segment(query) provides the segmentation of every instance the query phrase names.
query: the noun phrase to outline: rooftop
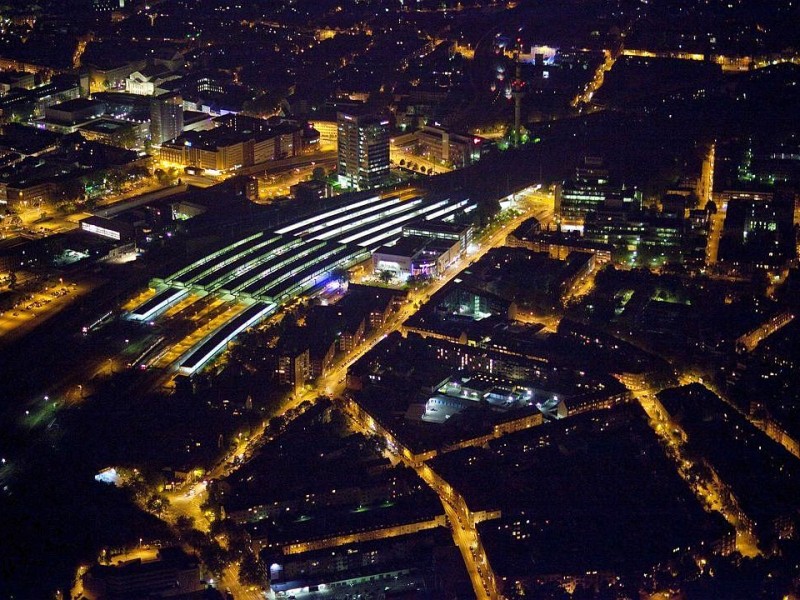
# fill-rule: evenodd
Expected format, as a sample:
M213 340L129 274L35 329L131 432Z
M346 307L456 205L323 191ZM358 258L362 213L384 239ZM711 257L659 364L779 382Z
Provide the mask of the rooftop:
M435 220L417 220L403 226L404 231L409 230L420 229L431 232L439 233L454 234L458 235L462 234L470 228L470 225L466 225Z
M127 121L123 121L109 118L100 118L80 126L79 129L101 134L111 135L119 131L133 127L135 124Z
M98 100L93 100L86 98L78 98L59 103L49 107L52 110L56 110L66 112L72 112L85 110L90 108L103 107L104 103Z

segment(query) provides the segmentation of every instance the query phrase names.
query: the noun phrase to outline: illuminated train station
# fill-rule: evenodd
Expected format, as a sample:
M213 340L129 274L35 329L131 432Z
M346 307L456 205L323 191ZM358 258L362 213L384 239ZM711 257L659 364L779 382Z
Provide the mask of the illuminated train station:
M403 226L413 221L428 220L446 220L457 213L474 209L475 205L468 199L410 197L395 195L371 197L343 206L323 211L273 230L256 233L217 250L162 279L154 279L150 286L156 292L126 314L130 320L152 323L183 303L192 303L194 299L215 300L228 306L224 318L213 320L214 327L177 358L182 375L191 375L199 370L241 332L273 314L283 304L326 283L334 270L349 268L370 258L374 250L392 243L401 236Z

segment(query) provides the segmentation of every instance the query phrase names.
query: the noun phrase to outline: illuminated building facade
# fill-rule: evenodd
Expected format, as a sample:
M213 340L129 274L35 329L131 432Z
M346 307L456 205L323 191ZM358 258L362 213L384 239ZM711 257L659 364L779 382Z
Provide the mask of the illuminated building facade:
M583 166L577 168L574 177L558 186L556 193L556 212L560 218L562 224L568 228L580 228L583 224L586 215L604 204L610 199L616 204L620 204L626 208L633 209L641 207L641 193L633 189L620 188L611 184L608 171L603 166L602 160L594 157L586 157Z
M441 128L429 126L423 126L416 134L416 140L430 160L451 164L457 167L463 167L473 163L480 159L482 155L488 147L482 138L459 134Z
M606 207L601 207L587 215L584 227L584 237L586 241L613 246L618 259L634 262L650 262L654 264L681 261L684 238L684 220L664 214L637 210L629 211Z
M342 186L359 190L379 187L384 184L389 173L389 120L378 115L361 115L339 112L337 117L338 127L338 178Z

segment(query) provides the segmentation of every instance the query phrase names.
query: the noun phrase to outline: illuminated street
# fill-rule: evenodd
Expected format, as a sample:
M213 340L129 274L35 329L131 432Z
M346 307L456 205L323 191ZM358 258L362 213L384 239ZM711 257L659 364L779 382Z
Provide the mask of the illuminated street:
M369 351L390 332L400 330L403 322L415 311L415 302L429 297L453 279L464 266L477 260L492 248L504 243L506 235L522 222L529 214L522 212L515 217L493 227L490 236L482 241L474 252L449 268L445 274L424 288L410 295L408 300L389 320L386 324L363 341L356 350L340 358L327 374L317 382L315 388L304 393L290 396L278 410L278 414L285 414L307 401L313 402L320 394L332 397L339 397L344 391L344 381L347 370L352 364ZM474 549L478 543L477 534L472 526L468 529L452 525L453 537L467 563L469 572L480 598L493 598L493 584L488 583L491 571L483 554L475 555ZM170 499L169 520L173 522L180 515L192 517L197 527L205 531L208 523L200 508L205 498L205 488L203 481L188 487L182 487L166 496ZM205 475L206 479L217 479L231 473L234 468L232 458L239 455L250 456L263 441L264 429L260 428L219 462L219 466L212 472ZM161 357L158 364L169 365L207 331L214 328L212 320ZM540 210L553 210L547 207L553 197L523 193L520 200L526 208L530 202ZM239 586L231 586L232 576L226 576L225 581L237 599L242 598L248 600L250 591ZM425 468L414 465L421 476L438 492L442 493L426 475ZM449 512L451 525L456 523L449 500L442 496L443 504ZM187 300L179 309L170 309L178 312L192 305ZM393 460L405 460L401 453L392 456ZM217 319L225 319L228 313L222 313Z
M467 0L205 2L198 0L15 0L0 7L0 365L0 599L103 600L174 597L219 600L625 600L800 599L800 295L800 59L797 3L649 1Z
M709 265L713 265L717 263L718 259L720 239L722 235L723 226L725 219L726 208L724 204L723 206L718 207L717 213L711 215L711 221L707 251L707 261Z
M684 478L695 493L711 510L716 511L723 515L728 522L736 528L736 548L743 556L754 557L760 554L754 539L733 514L724 507L721 498L731 496L731 491L721 488L719 479L704 479L697 481L692 479L691 474L692 462L684 456L684 442L687 433L682 432L679 425L671 421L666 420L661 412L656 409L654 398L655 390L644 389L635 391L635 397L650 417L650 423L654 430L664 441L678 467L678 473Z
M615 61L615 57L610 50L604 50L604 60L598 67L593 77L584 90L572 100L572 105L577 107L583 104L589 105L593 97L601 87L605 80L605 74L612 69Z

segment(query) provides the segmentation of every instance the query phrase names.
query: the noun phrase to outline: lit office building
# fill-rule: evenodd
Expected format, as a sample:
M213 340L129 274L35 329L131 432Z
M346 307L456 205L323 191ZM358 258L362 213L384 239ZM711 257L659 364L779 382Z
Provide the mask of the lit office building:
M595 158L587 157L582 166L576 169L574 177L558 186L556 196L556 212L563 227L567 229L580 229L587 214L595 210L610 199L616 203L620 203L629 209L637 209L641 207L641 193L634 189L614 186L610 183L608 171L602 167L602 160Z
M337 117L338 125L338 182L344 187L361 190L379 187L384 184L389 172L389 119L374 115L362 115L340 112Z

